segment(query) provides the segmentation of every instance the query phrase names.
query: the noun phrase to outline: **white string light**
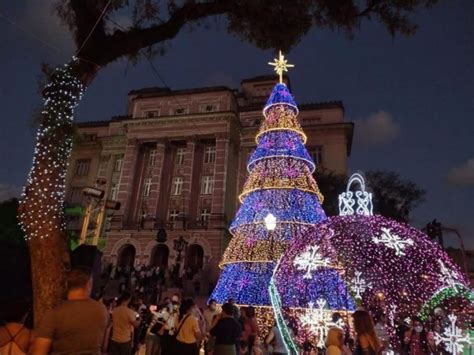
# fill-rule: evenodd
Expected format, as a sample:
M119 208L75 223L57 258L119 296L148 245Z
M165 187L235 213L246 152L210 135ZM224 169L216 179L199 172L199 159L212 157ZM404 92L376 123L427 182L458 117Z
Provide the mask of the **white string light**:
M73 63L58 67L54 72L49 83L45 87L43 91L44 101L44 107L42 111L42 122L38 130L32 167L20 201L20 211L19 215L20 225L25 233L27 239L38 238L46 238L54 232L63 232L66 227L64 220L65 181L68 161L72 147L73 125L73 113L82 97L84 88L80 81L73 73L71 64L75 63L77 58L73 58Z

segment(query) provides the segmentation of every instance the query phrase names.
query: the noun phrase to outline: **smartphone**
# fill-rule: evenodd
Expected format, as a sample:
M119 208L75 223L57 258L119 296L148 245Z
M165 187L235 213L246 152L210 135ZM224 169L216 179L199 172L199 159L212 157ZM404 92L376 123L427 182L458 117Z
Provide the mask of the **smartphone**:
M149 311L155 312L157 309L157 305L150 305L149 309L151 310Z

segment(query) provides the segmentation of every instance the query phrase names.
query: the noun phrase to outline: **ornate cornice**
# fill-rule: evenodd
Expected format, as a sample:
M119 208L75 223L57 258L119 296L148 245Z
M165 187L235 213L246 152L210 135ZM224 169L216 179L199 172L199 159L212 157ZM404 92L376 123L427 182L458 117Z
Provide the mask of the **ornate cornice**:
M211 122L228 121L232 119L238 119L238 116L233 112L230 112L222 114L223 113L208 114L210 113L194 115L176 116L171 116L152 118L136 118L123 121L123 123L128 125L129 127L146 126L162 126L168 124L174 124L178 125L189 122Z
M123 136L113 135L114 136L109 136L101 138L100 140L102 144L102 147L106 149L109 148L114 148L120 146L125 146L126 142L127 142L126 137L127 136Z

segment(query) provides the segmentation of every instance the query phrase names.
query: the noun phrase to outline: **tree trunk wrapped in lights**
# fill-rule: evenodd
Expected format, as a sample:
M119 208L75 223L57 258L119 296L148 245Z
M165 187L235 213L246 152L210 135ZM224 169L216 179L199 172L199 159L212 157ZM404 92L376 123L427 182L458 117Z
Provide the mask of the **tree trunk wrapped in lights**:
M73 130L73 111L82 97L83 87L80 81L74 74L71 65L67 64L55 70L43 91L44 101L44 107L41 116L41 123L38 131L33 164L24 191L19 208L19 217L21 226L28 239L31 257L33 289L35 300L35 320L38 321L43 311L52 307L61 298L63 291L64 273L69 264L69 260L63 215L65 184L67 165L72 146Z

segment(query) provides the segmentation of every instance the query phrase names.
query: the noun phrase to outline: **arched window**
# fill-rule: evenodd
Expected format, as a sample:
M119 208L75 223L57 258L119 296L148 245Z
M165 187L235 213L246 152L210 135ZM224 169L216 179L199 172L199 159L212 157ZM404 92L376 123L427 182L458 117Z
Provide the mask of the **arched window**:
M204 256L204 251L202 247L198 244L192 244L188 246L186 253L185 269L188 269L191 273L193 275L199 271L203 268Z
M122 267L127 267L131 269L131 267L133 267L135 261L136 251L134 246L130 244L127 244L123 246L119 252L118 262L117 264Z
M150 262L150 266L154 267L158 266L162 269L166 269L168 267L169 249L167 245L163 244L159 244L155 246L153 250L152 255Z

